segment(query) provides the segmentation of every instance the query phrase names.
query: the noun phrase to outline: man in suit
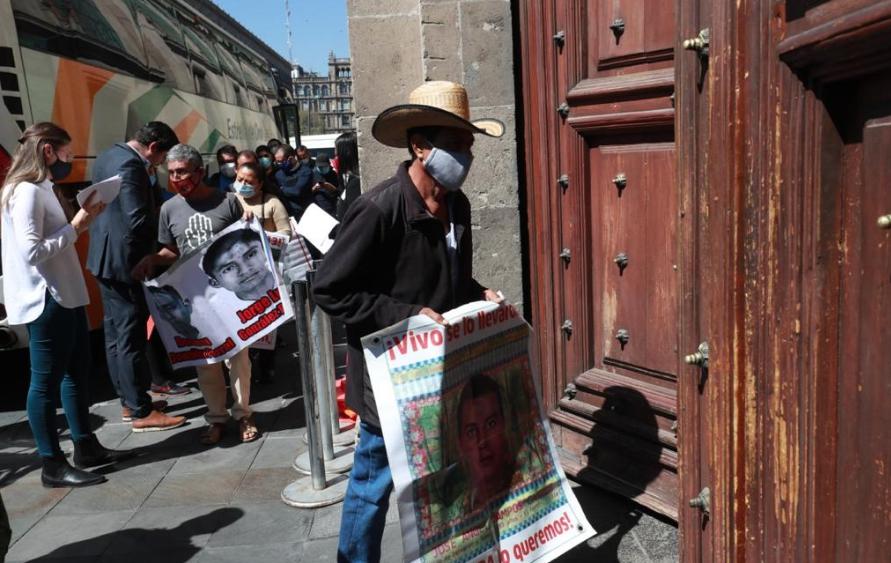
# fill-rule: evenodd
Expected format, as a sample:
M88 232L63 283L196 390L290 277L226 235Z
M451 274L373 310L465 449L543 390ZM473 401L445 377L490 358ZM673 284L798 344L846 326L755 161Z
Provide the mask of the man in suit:
M122 420L132 423L134 433L175 428L185 423L185 417L172 417L161 412L166 405L162 400L153 404L148 392L150 381L149 363L146 354L146 324L148 313L141 284L132 279L131 270L141 258L154 250L157 238L157 191L148 171L163 162L169 149L178 143L178 138L169 126L161 122L149 122L138 130L127 143L116 144L97 157L93 167L93 181L99 181L119 174L122 180L119 196L107 206L106 213L91 224L87 267L97 279L103 304L106 354L110 377L122 404Z

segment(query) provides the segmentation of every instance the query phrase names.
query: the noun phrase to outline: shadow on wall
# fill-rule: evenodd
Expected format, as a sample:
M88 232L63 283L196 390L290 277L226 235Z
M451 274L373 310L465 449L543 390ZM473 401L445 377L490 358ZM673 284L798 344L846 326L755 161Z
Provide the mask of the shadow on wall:
M607 488L633 499L645 490L659 475L662 469L660 459L663 447L659 440L657 421L647 400L638 390L614 385L603 390L604 403L594 416L595 426L591 434L592 444L586 451L588 465L581 473L586 481L603 484ZM643 516L643 509L633 502L616 495L578 488L576 492L580 502L586 507L585 513L598 534L609 535L608 539L585 554L593 560L607 562L620 560L620 545L624 536L637 525ZM585 496L593 496L589 503L585 503Z

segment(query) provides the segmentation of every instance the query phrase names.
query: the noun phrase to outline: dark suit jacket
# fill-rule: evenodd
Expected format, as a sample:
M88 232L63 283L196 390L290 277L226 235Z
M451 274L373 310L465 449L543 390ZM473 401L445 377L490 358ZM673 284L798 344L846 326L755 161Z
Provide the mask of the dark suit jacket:
M155 249L158 234L156 191L151 185L144 161L127 144L116 144L98 156L93 166L93 181L97 182L117 174L122 178L120 195L94 220L89 229L90 235L87 269L97 277L128 283L135 283L130 274L137 261Z

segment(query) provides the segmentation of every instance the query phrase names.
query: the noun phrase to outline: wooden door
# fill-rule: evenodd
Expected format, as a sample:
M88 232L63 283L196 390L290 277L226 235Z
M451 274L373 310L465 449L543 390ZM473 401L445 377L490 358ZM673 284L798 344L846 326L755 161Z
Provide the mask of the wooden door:
M680 318L679 205L674 137L674 89L675 5L673 0L556 0L549 2L527 1L520 4L529 241L533 324L537 332L544 393L565 470L577 479L626 495L673 519L678 513L677 393Z
M685 561L891 561L891 412L887 407L891 392L891 233L891 136L891 4L886 0L739 0L679 0L679 20L684 36L709 27L709 51L704 68L694 56L678 62L678 125L683 181L696 183L693 212L700 218L694 247L698 261L699 329L710 345L708 384L698 401L700 471L696 485L711 487L709 515L682 502L681 525ZM689 487L694 474L687 473L682 486Z

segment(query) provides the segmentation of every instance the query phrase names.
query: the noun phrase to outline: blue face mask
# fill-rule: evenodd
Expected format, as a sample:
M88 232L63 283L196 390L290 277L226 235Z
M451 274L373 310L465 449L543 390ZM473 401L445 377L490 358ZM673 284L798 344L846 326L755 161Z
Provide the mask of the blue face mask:
M256 192L255 188L251 185L243 182L235 181L233 184L233 188L235 192L243 197L248 198L253 197Z
M423 163L426 170L442 187L451 192L460 190L470 169L474 157L469 152L457 151L451 151L434 147L427 159Z
M319 172L322 174L327 174L329 173L331 169L330 166L319 166Z
M265 169L269 168L272 163L271 159L268 157L261 157L259 160L260 165Z

